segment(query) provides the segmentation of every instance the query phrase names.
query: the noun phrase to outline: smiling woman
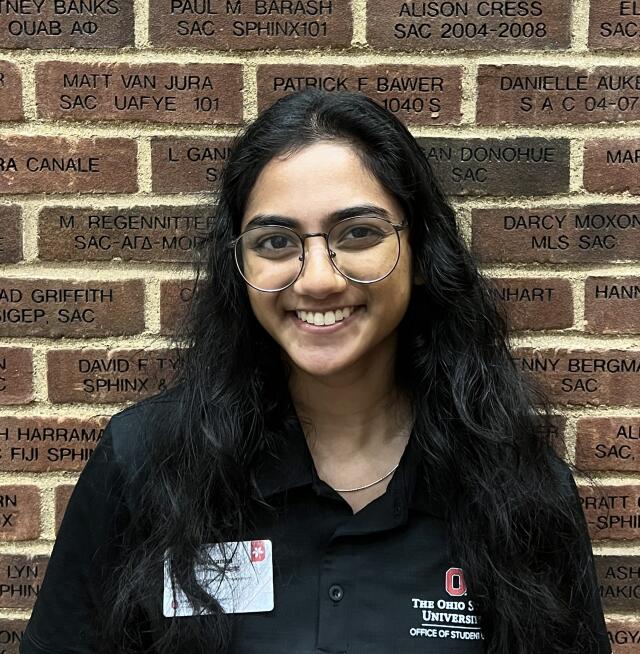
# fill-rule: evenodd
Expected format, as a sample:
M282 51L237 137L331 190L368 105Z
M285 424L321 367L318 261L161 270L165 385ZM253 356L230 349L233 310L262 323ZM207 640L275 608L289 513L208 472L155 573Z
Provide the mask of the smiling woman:
M610 654L587 529L570 468L553 452L549 403L519 375L509 352L507 323L460 234L454 214L432 174L427 158L407 128L381 106L362 95L309 90L287 96L266 110L236 138L223 171L215 218L201 249L190 310L176 343L182 347L181 366L166 391L113 416L71 497L21 649L22 654L120 652L259 654Z

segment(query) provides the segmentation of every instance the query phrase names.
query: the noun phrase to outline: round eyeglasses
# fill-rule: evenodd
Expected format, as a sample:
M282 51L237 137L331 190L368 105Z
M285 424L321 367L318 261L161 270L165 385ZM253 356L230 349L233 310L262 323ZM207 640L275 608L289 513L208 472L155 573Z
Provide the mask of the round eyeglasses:
M294 283L302 273L305 257L304 240L316 236L324 237L332 265L342 276L357 283L370 284L384 279L396 268L400 255L400 231L407 227L407 223L396 224L384 218L371 216L346 218L335 224L328 232L299 234L291 228L278 225L262 225L249 228L228 245L234 249L236 264L241 275L250 286L257 290L268 292L281 291Z

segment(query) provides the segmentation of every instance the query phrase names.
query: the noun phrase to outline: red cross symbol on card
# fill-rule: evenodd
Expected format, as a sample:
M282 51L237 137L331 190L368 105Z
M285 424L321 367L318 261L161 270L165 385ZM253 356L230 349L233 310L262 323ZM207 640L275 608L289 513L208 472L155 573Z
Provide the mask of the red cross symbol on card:
M262 540L255 540L251 542L251 562L258 562L264 560L266 554L264 544Z

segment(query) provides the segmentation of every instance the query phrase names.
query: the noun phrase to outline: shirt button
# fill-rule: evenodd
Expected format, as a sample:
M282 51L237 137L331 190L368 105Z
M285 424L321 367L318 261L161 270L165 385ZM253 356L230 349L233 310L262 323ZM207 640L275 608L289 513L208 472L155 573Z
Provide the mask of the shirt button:
M400 500L396 500L394 503L394 515L396 516L400 516L402 512L402 504Z
M338 603L344 596L344 592L343 587L337 584L334 584L329 587L329 591L328 591L330 599Z

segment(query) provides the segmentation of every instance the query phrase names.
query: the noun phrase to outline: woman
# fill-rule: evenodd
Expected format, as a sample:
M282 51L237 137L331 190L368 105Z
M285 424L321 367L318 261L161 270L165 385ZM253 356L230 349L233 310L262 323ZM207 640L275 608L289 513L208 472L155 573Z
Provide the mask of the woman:
M508 353L506 323L457 230L455 218L414 138L396 118L363 95L306 91L281 99L237 137L222 178L215 220L202 253L203 267L184 332L181 369L170 390L115 415L72 495L20 652L171 652L409 654L414 653L610 653L596 584L591 548L572 475L551 449L548 406L521 379Z

